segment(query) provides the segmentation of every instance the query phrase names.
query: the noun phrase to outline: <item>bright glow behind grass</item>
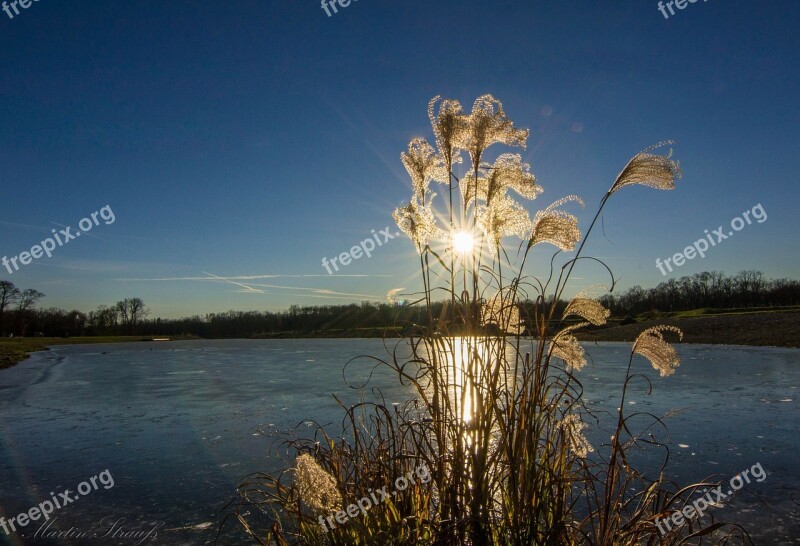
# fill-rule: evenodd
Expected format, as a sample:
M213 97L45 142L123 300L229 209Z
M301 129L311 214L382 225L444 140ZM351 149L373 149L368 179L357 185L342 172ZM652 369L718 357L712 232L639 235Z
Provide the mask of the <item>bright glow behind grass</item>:
M456 254L463 255L468 255L473 252L475 243L473 237L470 233L461 231L463 232L457 232L453 234L452 239L453 249Z

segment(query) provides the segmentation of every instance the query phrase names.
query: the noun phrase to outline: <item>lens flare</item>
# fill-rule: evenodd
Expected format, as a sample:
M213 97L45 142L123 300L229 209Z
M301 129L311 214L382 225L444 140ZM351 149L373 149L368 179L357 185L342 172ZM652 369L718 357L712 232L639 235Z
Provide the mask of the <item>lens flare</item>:
M473 252L474 246L474 240L471 234L466 232L455 232L452 237L452 243L454 252L461 255L467 255Z

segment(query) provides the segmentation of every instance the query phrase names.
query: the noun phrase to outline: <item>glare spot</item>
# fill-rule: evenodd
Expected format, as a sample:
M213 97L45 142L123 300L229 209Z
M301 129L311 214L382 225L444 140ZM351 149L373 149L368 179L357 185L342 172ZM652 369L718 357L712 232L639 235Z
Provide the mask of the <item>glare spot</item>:
M452 239L453 245L453 249L457 254L464 255L471 253L474 247L474 240L471 234L464 232L458 232L453 235Z

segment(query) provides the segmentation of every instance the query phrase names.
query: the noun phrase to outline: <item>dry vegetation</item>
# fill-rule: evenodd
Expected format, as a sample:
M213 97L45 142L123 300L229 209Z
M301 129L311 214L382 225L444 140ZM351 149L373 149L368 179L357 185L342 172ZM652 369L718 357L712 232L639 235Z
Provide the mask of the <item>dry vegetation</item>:
M280 475L255 474L240 486L241 502L234 515L259 544L360 545L415 544L446 545L596 545L611 546L748 543L742 528L714 523L710 515L660 535L654 521L682 507L702 483L680 488L657 475L645 476L630 463L629 452L643 449L660 459L665 453L655 436L635 430L631 418L649 417L655 426L662 424L656 415L625 414L628 383L641 379L648 360L661 376L669 376L681 362L666 336L681 336L677 328L657 325L642 332L632 346L626 375L620 378L620 407L614 415L610 441L591 446L582 433L591 421L582 399L580 372L587 358L575 335L582 327L605 324L609 313L589 290L580 294L563 309L558 302L577 262L583 259L584 244L606 203L616 192L635 184L670 190L681 172L676 161L647 149L632 158L602 198L595 220L582 236L576 217L562 208L582 201L574 195L562 198L531 216L515 198L534 199L541 190L520 155L500 154L492 164L485 151L492 145L524 146L529 133L514 126L497 100L488 95L479 98L468 115L457 101L434 99L428 108L437 146L415 138L401 158L412 180L413 199L395 212L395 220L417 249L423 290L415 296L428 311L421 323L407 324L407 338L388 343L388 358L362 357L377 366L387 366L416 391L416 399L402 405L388 406L378 394L353 407L341 407L345 415L341 431L317 426L313 437L287 437L285 447L298 458ZM322 524L341 517L348 504L392 483L423 464L432 477L374 505L369 511L327 528ZM544 280L524 273L532 246L552 244L562 252L578 251ZM444 212L435 208L431 182L444 184ZM512 236L523 239L516 256L509 256L501 239ZM471 165L460 181L453 172L465 152ZM436 316L433 311L436 299L447 301ZM520 335L532 326L533 338Z

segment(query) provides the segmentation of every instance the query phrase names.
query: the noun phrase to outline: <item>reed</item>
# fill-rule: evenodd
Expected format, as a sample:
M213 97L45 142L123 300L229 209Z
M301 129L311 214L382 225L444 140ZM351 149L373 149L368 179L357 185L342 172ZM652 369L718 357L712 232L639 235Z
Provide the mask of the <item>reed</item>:
M585 244L610 197L633 184L672 190L682 171L670 152L662 156L653 151L671 143L662 143L634 155L605 193L591 224L582 234L577 217L564 207L584 204L576 195L565 196L531 216L519 200L535 200L542 190L519 154L502 153L489 163L487 150L494 145L524 147L529 133L514 126L498 101L488 94L477 99L468 115L457 101L434 98L428 108L436 145L415 138L401 157L412 181L413 198L393 213L399 227L411 240L419 256L421 289L415 303L427 309L425 322L403 325L408 336L388 349L388 356L374 363L389 367L416 392L416 399L397 407L380 400L345 408L342 428L332 435L320 425L312 438L286 438L285 446L299 461L279 476L254 475L240 487L241 502L235 515L258 544L359 545L410 544L453 545L655 545L748 543L749 537L742 527L715 522L710 514L661 536L654 522L686 504L702 483L680 487L663 479L669 449L656 439L655 429L665 426L661 418L644 413L625 414L625 398L633 384L644 381L648 393L652 386L640 368L642 356L663 376L671 375L681 362L665 335L683 335L673 327L656 327L643 332L633 344L625 376L620 378L620 399L610 442L592 447L583 432L599 421L584 402L580 374L588 356L573 334L586 326L604 324L609 314L591 290L578 293L560 313L557 306L578 262L586 261L606 267L613 290L614 274L599 260L583 254ZM319 523L358 498L363 498L422 465L430 472L430 481L415 480L415 484L328 531ZM554 245L549 277L539 279L527 273L538 245ZM634 467L630 454L657 456L661 472L648 477ZM443 197L431 191L431 184L443 185ZM432 303L446 301L436 315ZM456 167L467 174L457 178Z

